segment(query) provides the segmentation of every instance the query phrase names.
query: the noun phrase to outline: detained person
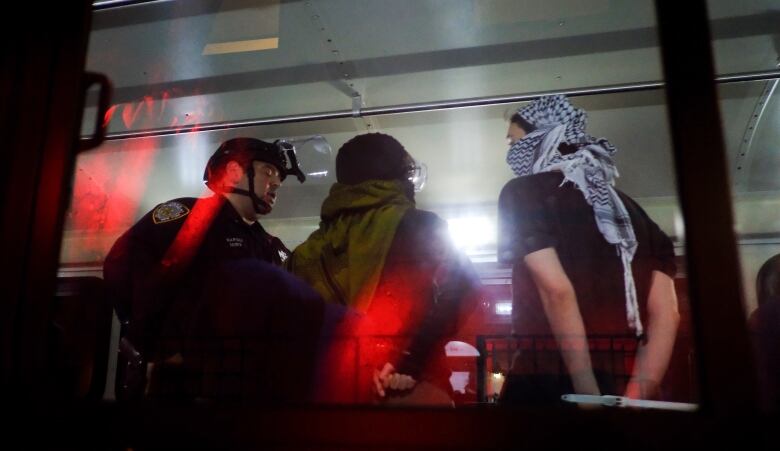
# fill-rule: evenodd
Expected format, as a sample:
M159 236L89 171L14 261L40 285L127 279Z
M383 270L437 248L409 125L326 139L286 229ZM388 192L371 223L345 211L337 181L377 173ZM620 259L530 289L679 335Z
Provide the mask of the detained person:
M344 335L343 346L331 350L329 362L331 382L325 385L323 401L369 403L395 401L411 404L452 404L448 370L445 362L444 345L456 332L474 307L480 285L470 260L455 249L448 235L447 223L434 213L416 208L415 193L425 180L422 168L397 140L386 134L370 133L354 137L339 149L336 161L336 181L322 205L320 227L295 249L289 261L292 272L311 284L328 303L345 306L358 313L359 320L340 332Z
M506 160L517 177L506 184L499 197L499 260L512 265L513 311L513 333L543 339L548 336L556 344L564 365L563 372L541 361L533 352L518 353L509 372L501 401L508 404L557 404L564 393L622 395L634 398L654 399L660 396L660 385L668 366L675 340L679 317L673 279L676 270L672 242L635 201L613 186L618 173L612 158L617 149L605 139L591 137L586 131L586 112L570 104L566 97L558 95L541 97L520 109L511 117L507 135L510 145ZM609 355L589 351L588 337L615 340L628 337L637 345L636 359L625 380Z

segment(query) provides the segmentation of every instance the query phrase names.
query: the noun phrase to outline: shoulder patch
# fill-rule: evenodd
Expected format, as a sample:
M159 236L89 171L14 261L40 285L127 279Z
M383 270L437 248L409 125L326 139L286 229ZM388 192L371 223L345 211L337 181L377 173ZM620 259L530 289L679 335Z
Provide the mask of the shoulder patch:
M154 224L159 224L175 220L190 214L190 209L185 205L179 202L171 201L160 205L154 210L152 216Z

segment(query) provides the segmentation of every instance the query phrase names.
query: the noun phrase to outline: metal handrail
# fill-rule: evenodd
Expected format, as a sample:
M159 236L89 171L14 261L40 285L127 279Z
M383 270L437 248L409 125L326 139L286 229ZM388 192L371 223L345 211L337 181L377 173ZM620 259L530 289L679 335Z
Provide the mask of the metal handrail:
M399 114L487 106L530 101L546 95L562 94L570 97L574 97L644 91L663 89L666 84L662 81L643 82L545 91L496 96L477 97L436 102L427 102L365 108L357 110L343 110L253 119L238 121L228 121L194 125L190 127L168 127L139 131L107 133L106 140L118 140L156 137L179 134L223 130L277 124L348 118ZM717 84L726 84L770 80L780 79L780 70L769 70L725 75L714 78Z

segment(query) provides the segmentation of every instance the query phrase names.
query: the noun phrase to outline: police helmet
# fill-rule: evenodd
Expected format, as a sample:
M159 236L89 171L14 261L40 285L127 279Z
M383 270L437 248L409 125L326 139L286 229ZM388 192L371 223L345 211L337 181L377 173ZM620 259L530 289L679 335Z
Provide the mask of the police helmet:
M302 184L305 180L305 176L298 165L294 146L286 141L278 141L270 143L255 138L243 137L228 140L222 143L207 162L203 177L203 181L210 187L216 176L222 171L229 161L237 161L250 175L252 179L254 175L252 161L262 161L274 166L278 169L282 182L290 174L295 175ZM290 165L288 168L288 157Z

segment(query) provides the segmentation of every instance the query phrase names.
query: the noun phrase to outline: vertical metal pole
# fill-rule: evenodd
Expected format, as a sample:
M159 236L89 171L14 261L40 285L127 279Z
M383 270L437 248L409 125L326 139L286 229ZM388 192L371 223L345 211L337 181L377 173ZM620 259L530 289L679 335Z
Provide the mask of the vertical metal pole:
M657 17L678 186L685 223L690 295L699 365L700 403L705 411L723 415L737 411L743 413L756 407L755 382L743 305L739 265L734 233L729 177L715 85L710 33L705 0L690 0L683 2L668 0L656 0Z
M479 334L476 338L476 344L479 355L476 359L476 392L477 402L486 402L485 393L485 375L486 355L487 351L485 343L485 337Z

